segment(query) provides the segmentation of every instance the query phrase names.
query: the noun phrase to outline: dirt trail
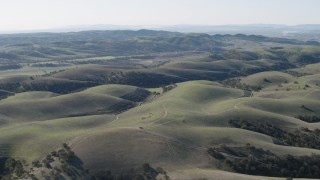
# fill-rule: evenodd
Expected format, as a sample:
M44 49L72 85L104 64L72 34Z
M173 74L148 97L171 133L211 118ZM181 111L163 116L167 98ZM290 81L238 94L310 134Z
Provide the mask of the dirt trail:
M306 97L314 93L319 91L319 89L314 89L314 90L308 93L299 99L307 98Z
M182 163L182 159L183 160L180 154L179 154L171 143L170 140L167 140L166 143L168 151L171 157L177 161L178 163Z
M206 151L209 149L201 146L193 145L192 145L184 142L178 139L174 138L171 137L163 134L152 131L149 129L143 128L145 129L140 129L144 132L154 135L165 138L174 142L179 143L183 145L192 149L198 150L201 151Z
M164 112L162 116L159 118L158 118L155 120L146 125L146 127L150 126L151 125L155 124L155 123L160 121L168 116L168 111L165 106L166 105L162 105L163 111Z
M203 105L201 109L202 112L207 115L217 115L230 111L237 109L241 109L238 106L244 103L251 101L253 99L251 99L254 95L254 94L252 91L251 94L248 100L245 100L237 103L231 108L218 112L213 113L211 112L206 112L205 110L205 106L208 104ZM239 98L236 99L242 99L243 97Z
M82 134L75 137L72 137L67 140L67 144L71 147L76 141L77 143L81 142L81 138L83 139L85 137L89 136L89 135L94 133L101 129L102 129L108 126L119 119L120 118L119 115L114 115L116 116L115 119L108 123L106 123L106 124L92 130L88 132ZM60 145L59 143L59 145L58 148ZM56 146L55 149L57 148Z

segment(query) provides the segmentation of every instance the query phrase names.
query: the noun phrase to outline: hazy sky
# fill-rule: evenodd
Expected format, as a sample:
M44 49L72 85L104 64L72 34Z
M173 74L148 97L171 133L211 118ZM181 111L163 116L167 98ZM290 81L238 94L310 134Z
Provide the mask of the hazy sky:
M11 30L34 29L41 29L74 25L112 24L119 25L162 25L185 24L211 25L234 24L320 24L320 0L0 0L0 31Z

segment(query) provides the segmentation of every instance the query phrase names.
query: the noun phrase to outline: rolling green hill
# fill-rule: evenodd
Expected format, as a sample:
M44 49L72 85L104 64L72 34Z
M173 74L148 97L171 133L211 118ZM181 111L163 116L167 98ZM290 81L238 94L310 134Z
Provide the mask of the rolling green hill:
M226 144L232 146L241 146L249 143L281 155L289 152L296 155L307 155L313 153L319 153L320 151L296 147L284 146L275 144L271 137L258 133L230 127L228 123L229 119L238 118L253 121L267 121L289 129L309 126L308 124L293 117L298 111L292 111L294 98L306 96L307 92L301 95L297 94L286 98L289 103L268 100L264 98L258 98L259 93L251 97L243 97L243 91L224 87L219 84L206 81L193 81L180 84L172 90L152 100L118 115L89 115L59 119L53 119L69 115L61 109L54 111L54 107L45 104L46 99L54 98L48 102L63 101L55 104L61 106L71 98L77 99L72 106L77 110L81 109L75 105L80 103L82 108L93 111L97 109L90 103L100 104L104 101L109 103L113 101L102 98L111 96L120 97L137 89L129 86L110 85L93 88L75 94L58 96L48 93L39 93L43 96L33 100L34 104L41 101L41 106L32 105L34 112L42 112L49 106L51 112L42 116L50 118L50 114L57 115L49 120L43 120L39 122L34 121L37 116L30 117L29 122L23 121L18 124L8 124L1 129L2 135L1 139L6 141L6 143L13 142L10 152L15 156L32 153L28 159L39 158L48 151L55 148L59 142L67 142L75 152L83 161L86 167L95 172L102 168L106 168L118 173L139 165L146 161L159 166L164 167L175 174L177 169L184 169L190 167L198 167L200 172L203 166L214 168L211 163L217 161L207 157L206 152L207 148L221 144ZM35 94L23 93L18 95L21 106L28 102ZM2 101L1 106L9 108L17 100L15 95ZM309 107L318 107L311 98L306 98L303 103ZM10 110L6 110L7 116L17 120L17 113L10 114ZM99 97L100 102L93 99L98 94L105 94ZM23 119L28 119L28 112L24 112ZM18 112L19 106L15 105L15 112ZM90 102L84 97L89 96ZM314 123L311 127L318 127ZM37 138L37 145L33 144ZM286 114L284 109L289 109ZM54 131L48 131L54 127ZM121 91L116 91L117 87ZM69 113L73 111L67 109ZM29 149L32 144L33 148Z
M22 66L18 69L0 70L0 176L30 179L32 176L42 179L49 175L53 180L56 173L67 179L78 178L89 179L95 176L105 176L111 173L116 176L128 177L135 173L167 175L172 179L279 179L287 177L302 178L320 178L316 167L312 165L319 163L320 147L320 130L319 45L295 40L257 36L235 35L186 34L156 31L141 30L139 31L98 31L56 34L31 34L29 39L24 34L14 35L0 35L0 58L4 64L11 62ZM10 162L12 169L3 170Z

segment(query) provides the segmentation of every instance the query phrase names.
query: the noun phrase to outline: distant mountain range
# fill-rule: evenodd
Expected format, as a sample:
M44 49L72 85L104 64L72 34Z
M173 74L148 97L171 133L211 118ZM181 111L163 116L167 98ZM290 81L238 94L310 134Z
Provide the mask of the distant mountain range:
M196 33L219 34L243 34L252 35L250 34L269 36L278 37L295 38L305 40L320 40L320 24L311 24L290 26L286 25L265 24L233 25L174 25L170 26L152 25L111 25L99 24L97 25L87 25L69 26L58 28L51 29L33 30L2 32L0 30L0 33L24 33L47 32L74 32L96 30L137 30L142 29L157 30L161 30L177 32L188 33Z

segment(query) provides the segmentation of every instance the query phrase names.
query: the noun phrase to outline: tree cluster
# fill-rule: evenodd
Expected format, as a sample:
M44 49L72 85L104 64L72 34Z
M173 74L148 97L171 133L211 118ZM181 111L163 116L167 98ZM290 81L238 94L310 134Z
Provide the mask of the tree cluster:
M167 92L175 88L176 86L177 88L177 84L171 84L167 86L163 86L161 87L163 92L163 93Z
M256 86L249 85L245 83L242 83L240 78L230 78L228 79L227 79L221 82L224 86L234 88L241 89L247 91L258 91L262 89L263 88L259 85L254 85Z
M17 160L13 158L1 158L0 163L0 179L5 179L3 180L9 179L7 180L14 178L22 178L24 174L25 176L26 171L25 171L23 163L21 160Z
M130 179L135 180L155 180L157 179L170 180L170 178L167 174L167 173L164 169L160 167L154 168L148 163L144 163L139 169L135 170L132 169L131 172L130 172L114 175L111 171L107 170L101 170L96 173L95 174L92 178L92 179L97 180L126 180Z
M266 122L253 122L245 120L230 120L229 123L233 126L237 128L240 128L268 135L281 141L285 144L298 147L303 147L316 149L320 149L320 129L312 130L307 129L309 128L301 128L291 132L282 129L276 126Z
M309 123L315 123L320 122L320 117L314 116L302 115L298 115L296 118Z
M283 156L265 156L258 158L252 156L239 159L229 158L224 162L235 171L239 173L249 174L254 175L273 176L282 177L307 178L320 178L320 168L319 170L320 156L318 155L306 156L296 157L289 155Z
M320 178L320 171L319 167L320 161L320 155L301 156L283 155L280 156L273 153L268 150L265 150L261 148L257 148L247 143L247 145L243 147L229 147L225 145L220 145L219 147L209 148L208 153L210 155L216 159L222 161L225 169L235 171L235 172L253 175L270 176L294 178Z

